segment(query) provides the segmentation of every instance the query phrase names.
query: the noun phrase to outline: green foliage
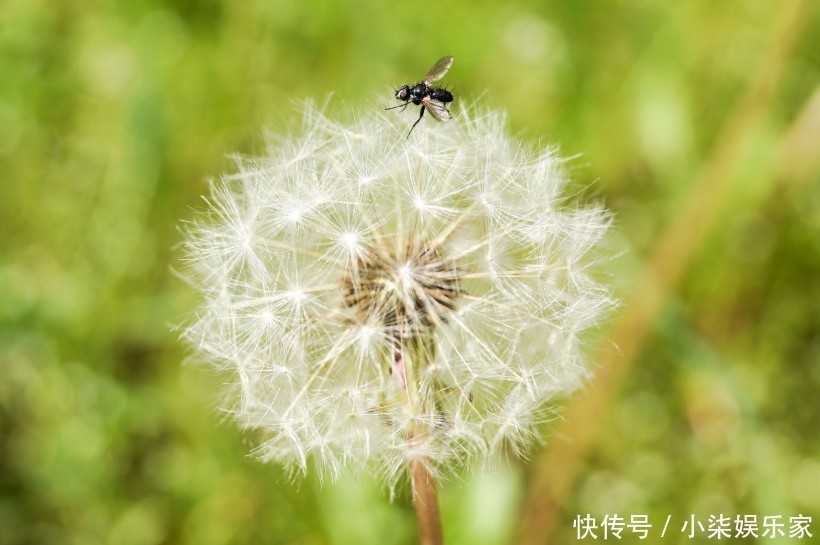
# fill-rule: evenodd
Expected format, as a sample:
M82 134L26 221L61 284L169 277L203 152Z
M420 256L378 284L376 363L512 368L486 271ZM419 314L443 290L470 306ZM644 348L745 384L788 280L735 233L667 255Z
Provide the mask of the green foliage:
M465 2L430 4L298 1L47 2L43 0L5 0L0 7L0 269L0 544L303 544L414 543L414 521L407 497L390 504L374 484L345 478L322 489L309 477L296 486L277 468L249 458L250 442L212 409L222 379L199 367L181 364L186 355L173 330L197 305L191 289L175 276L179 221L190 217L209 178L231 168L226 153L260 153L262 130L284 131L295 112L291 101L333 93L357 109L393 105L390 86L414 79L444 53L457 59L447 79L460 102L484 93L486 102L508 108L513 128L528 139L559 143L573 161L579 186L594 184L587 196L603 200L617 213L619 246L629 251L611 266L616 282L629 286L661 232L673 222L695 179L711 157L724 125L770 50L779 14L789 2L519 2ZM809 8L771 103L764 104L732 174L731 193L611 408L558 529L559 543L575 540L570 522L577 513L649 513L654 522L699 512L798 514L820 515L820 414L816 398L820 383L820 178L816 111L812 130L786 138L820 80L820 10ZM443 485L444 521L450 543L495 544L510 542L527 482L527 465L516 461L498 472Z

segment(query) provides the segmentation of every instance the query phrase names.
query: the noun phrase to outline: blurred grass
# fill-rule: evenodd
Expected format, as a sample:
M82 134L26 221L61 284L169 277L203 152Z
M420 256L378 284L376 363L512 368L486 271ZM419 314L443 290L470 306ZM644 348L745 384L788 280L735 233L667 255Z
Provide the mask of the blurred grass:
M621 287L632 285L658 235L673 223L729 116L768 49L772 23L787 5L762 1L661 3L606 0L594 3L458 2L452 5L310 2L87 2L6 0L0 7L0 359L0 544L413 543L414 529L406 498L390 504L374 485L348 478L322 489L311 478L293 487L278 469L249 459L250 442L212 409L220 380L201 368L180 365L186 354L171 330L197 302L173 273L178 220L190 217L209 178L229 168L226 153L261 151L261 130L282 130L293 116L292 100L335 94L360 108L379 90L416 77L443 53L457 58L448 80L462 99L484 92L487 103L509 109L512 128L526 138L560 143L566 155L584 154L574 163L580 184L594 183L587 195L605 200L618 214L614 246L629 250L609 271ZM718 511L820 517L820 409L816 400L820 377L820 179L817 124L784 137L820 83L820 10L811 2L778 87L730 176L731 193L669 302L664 306L601 426L557 522L555 542L573 542L572 518L578 513L652 513L654 517ZM510 542L531 470L517 462L498 472L444 485L444 520L450 543L491 544Z
M702 246L720 211L734 195L731 174L748 150L745 144L756 135L760 123L777 89L796 37L800 34L806 4L794 2L775 22L767 53L756 67L745 95L739 99L693 182L672 223L658 240L625 300L624 308L610 334L611 343L598 351L595 359L607 369L596 375L589 387L590 395L577 397L567 411L566 419L557 428L556 433L572 436L572 441L557 442L539 460L530 488L519 531L519 542L538 544L552 534L569 492L576 479L579 463L583 460L604 420L611 398L643 348L646 338L698 249ZM717 373L709 380L695 382L704 389L693 388L693 404L698 404L697 394L708 390L708 385L721 379ZM712 410L718 399L701 403L707 421L724 416ZM758 151L773 160L778 151L773 147ZM778 181L769 176L771 186Z

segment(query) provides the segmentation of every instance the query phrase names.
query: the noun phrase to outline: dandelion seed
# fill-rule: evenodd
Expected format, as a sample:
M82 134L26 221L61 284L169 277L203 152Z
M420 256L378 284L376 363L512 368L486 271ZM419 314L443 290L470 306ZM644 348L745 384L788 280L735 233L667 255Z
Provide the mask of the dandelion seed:
M369 112L346 128L308 106L301 133L271 142L263 159L238 159L238 173L213 182L206 212L191 227L186 244L192 279L204 297L203 307L184 333L196 350L220 368L234 372L236 392L228 408L240 424L263 434L258 455L302 474L313 461L324 476L335 477L344 466L375 469L391 487L422 464L426 470L441 473L470 462L485 462L509 449L521 453L538 435L538 426L552 417L554 397L578 388L586 374L579 336L614 304L593 274L594 252L609 224L609 214L598 206L570 207L561 196L566 180L555 152L535 153L506 135L502 114L464 112L447 125L420 129L408 143L402 119Z

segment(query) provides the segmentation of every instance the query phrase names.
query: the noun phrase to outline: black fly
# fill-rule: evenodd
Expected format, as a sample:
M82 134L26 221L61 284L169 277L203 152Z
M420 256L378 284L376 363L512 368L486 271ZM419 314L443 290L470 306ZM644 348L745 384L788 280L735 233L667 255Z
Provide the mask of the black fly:
M389 110L401 107L403 111L410 103L424 106L420 110L420 115L409 131L407 137L421 120L425 111L429 111L432 116L438 121L444 121L449 120L451 116L446 104L453 101L453 95L445 89L431 86L431 84L443 78L453 64L453 56L446 56L438 60L428 72L422 81L411 86L404 85L396 91L395 98L404 102L404 104L385 109Z

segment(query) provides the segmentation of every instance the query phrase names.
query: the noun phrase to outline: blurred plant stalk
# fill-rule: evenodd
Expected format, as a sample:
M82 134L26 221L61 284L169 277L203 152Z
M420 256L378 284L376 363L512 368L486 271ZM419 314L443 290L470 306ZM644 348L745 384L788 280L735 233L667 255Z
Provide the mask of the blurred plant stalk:
M417 520L420 545L440 545L444 544L435 480L423 463L419 461L411 461L410 465L413 493L413 501Z
M746 94L742 97L729 117L710 155L706 161L675 221L660 239L647 262L644 273L634 284L633 294L625 298L624 311L614 325L607 344L600 348L595 359L608 372L599 372L588 388L589 395L578 396L554 431L554 437L567 438L553 443L537 460L519 523L517 545L541 545L549 542L556 529L556 524L576 480L580 465L591 445L621 382L630 369L670 294L674 291L731 192L733 170L743 158L746 144L767 111L804 21L809 1L799 0L783 4L783 15L775 20L772 44ZM781 152L778 157L789 158L790 154ZM805 129L795 136L802 139Z

